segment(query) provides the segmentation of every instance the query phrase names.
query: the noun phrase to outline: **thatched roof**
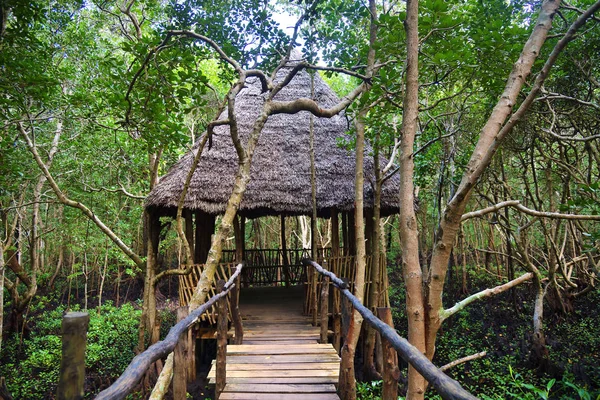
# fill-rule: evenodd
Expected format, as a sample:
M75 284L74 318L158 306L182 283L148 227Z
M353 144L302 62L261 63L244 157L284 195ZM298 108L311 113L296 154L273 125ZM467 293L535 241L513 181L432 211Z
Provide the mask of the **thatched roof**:
M309 142L309 112L301 112L293 115L285 114L273 115L268 120L262 132L252 161L251 178L241 204L239 212L249 217L283 214L292 215L311 213L311 196ZM355 154L338 146L337 142L349 128L349 122L343 113L332 118L314 118L315 150L317 182L317 207L321 216L329 216L331 206L342 211L353 210L354 197ZM222 214L232 190L238 159L229 134L228 125L215 128L211 150L206 146L197 169L193 177L184 205L186 209L201 210L211 214ZM145 206L163 213L171 213L175 209L194 155L188 151L169 171L147 197ZM260 84L256 78L248 78L246 87L238 94L235 107L240 135L245 142L264 101ZM310 98L311 90L310 74L302 70L274 99L288 101L303 97ZM398 176L385 181L382 196L382 215L394 213L398 211ZM314 99L324 108L330 107L339 101L336 95L316 73L314 81L315 91ZM365 152L365 207L372 208L374 180L373 159L368 148ZM277 77L282 78L287 71L283 69Z

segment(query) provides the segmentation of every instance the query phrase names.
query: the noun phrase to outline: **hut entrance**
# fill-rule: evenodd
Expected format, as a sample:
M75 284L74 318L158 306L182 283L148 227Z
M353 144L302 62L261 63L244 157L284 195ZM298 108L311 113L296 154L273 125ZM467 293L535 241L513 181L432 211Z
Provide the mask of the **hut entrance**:
M288 292L297 296L302 293L305 314L315 314L320 277L301 263L303 258L312 257L311 248L289 248L290 237L286 237L286 217L281 215L281 226L279 246L272 248L246 248L246 243L254 240L246 240L245 217L236 217L235 232L235 245L223 251L221 261L215 276L215 282L220 279L227 280L232 274L236 264L241 261L245 264L238 282L243 296L254 291L258 288L263 288L262 293L267 287L297 288ZM348 279L349 283L353 285L355 272L353 223L351 211L339 213L333 209L330 213L330 225L327 243L328 247L317 249L314 256L321 264L326 266L339 277ZM195 264L191 274L179 276L179 293L180 305L187 305L191 299L206 262L211 235L214 229L214 217L196 212L194 218L190 218L190 212L186 218L186 232L188 243L194 248ZM213 312L205 314L204 319L214 324ZM367 259L367 269L370 270L372 258L370 255ZM215 293L211 291L211 296Z

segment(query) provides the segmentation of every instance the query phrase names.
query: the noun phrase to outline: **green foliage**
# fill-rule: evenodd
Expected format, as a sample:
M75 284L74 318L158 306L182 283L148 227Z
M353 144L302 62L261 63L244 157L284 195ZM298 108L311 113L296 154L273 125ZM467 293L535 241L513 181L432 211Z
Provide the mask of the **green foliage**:
M356 387L357 399L362 400L381 400L383 381L373 381L371 382L357 382Z
M3 343L1 358L3 362L0 368L0 376L5 376L9 390L15 398L30 399L44 399L53 397L58 380L61 357L61 340L60 336L62 315L66 308L62 306L42 313L33 321L34 325L30 338L25 338L21 345L16 334ZM141 312L128 303L118 308L107 301L98 312L91 310L86 352L86 394L91 397L95 391L97 382L112 381L121 374L134 356L134 346L137 342L137 330Z

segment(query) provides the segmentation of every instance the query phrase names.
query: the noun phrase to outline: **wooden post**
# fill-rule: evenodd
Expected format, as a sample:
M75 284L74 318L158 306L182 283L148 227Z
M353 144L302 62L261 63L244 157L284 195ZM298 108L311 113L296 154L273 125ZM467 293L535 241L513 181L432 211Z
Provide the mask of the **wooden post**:
M329 315L328 311L329 305L329 279L324 276L321 283L321 287L320 302L321 300L320 309L321 314L320 319L320 343L324 344L328 344L328 325Z
M291 283L291 276L289 268L289 261L287 251L286 236L285 215L282 214L280 217L281 223L281 248L282 252L283 270L285 278L286 286L290 287Z
M239 345L243 344L243 325L241 316L239 310L239 295L240 287L239 287L241 280L239 275L236 280L235 285L231 291L231 297L232 317L235 331L234 344Z
M336 257L340 256L339 251L339 226L338 213L336 208L331 208L331 235L332 257Z
M78 312L70 312L65 315L62 320L62 355L57 393L57 400L76 400L83 399L84 393L85 363L85 354L87 334L89 323L89 317L88 313Z
M215 216L201 211L197 211L196 214L195 248L195 255L194 259L197 264L205 264L211 244L211 238L215 228Z
M180 336L175 348L174 353L173 376L173 400L185 400L187 395L187 370L188 366L187 359L187 332ZM177 309L177 321L179 322L188 316L188 307L184 306Z
M348 222L347 226L348 230L348 239L349 255L356 255L356 242L355 219L355 215L353 211L351 211L347 213L348 218Z
M188 362L187 379L188 383L193 383L196 379L197 372L196 359L196 328L193 326L188 329L187 335L188 357Z
M385 338L381 338L382 342L384 363L383 364L383 383L382 400L395 400L398 396L398 382L400 375L400 371L398 367L398 356L396 351L392 346ZM393 322L391 309L387 307L379 307L377 311L378 318L393 328Z
M337 290L333 290L332 297L332 317L333 339L333 345L339 355L341 347L341 314L340 300L341 293ZM339 225L338 212L336 208L331 208L331 229L332 251L332 261L330 264L334 273L338 274L339 272L335 266L339 266L340 249L339 242Z
M317 327L318 319L318 272L314 268L310 270L312 271L311 278L312 280L310 297L311 295L311 303L312 325Z
M196 262L195 257L195 253L194 248L195 244L194 237L194 229L192 216L192 212L189 210L183 210L183 216L185 220L185 235L189 245L191 253L194 258L194 262Z
M218 400L226 385L226 364L227 342L227 332L228 328L227 324L228 320L227 301L226 296L219 300L217 309L218 314L217 327L217 345L216 368L216 376L215 399ZM217 292L219 293L224 290L225 281L220 279L217 283Z
M348 226L348 213L346 212L342 212L342 231L343 251L345 256L350 255L349 251L350 247L349 247Z
M343 342L346 342L349 326L351 322L352 310L352 305L350 301L346 296L342 296L341 307L341 316L342 332L342 336ZM346 286L348 286L349 282L348 278L344 278L342 279Z

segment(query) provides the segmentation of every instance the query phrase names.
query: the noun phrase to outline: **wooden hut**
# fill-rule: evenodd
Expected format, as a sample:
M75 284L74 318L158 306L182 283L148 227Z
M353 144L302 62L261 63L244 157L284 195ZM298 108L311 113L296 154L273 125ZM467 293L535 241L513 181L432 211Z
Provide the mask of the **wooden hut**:
M281 226L285 227L285 216L312 214L311 189L311 166L309 152L310 115L307 111L294 114L271 115L264 127L252 161L251 178L238 211L241 220L266 216L281 216ZM215 217L224 212L233 187L238 160L227 125L215 128L211 146L206 146L192 180L184 204L188 240L194 249L194 263L199 264L205 263L215 225ZM351 121L342 113L331 118L313 118L315 145L316 193L317 215L326 218L333 217L335 236L338 230L337 221L340 212L342 219L345 256L352 257L354 229L353 224L355 165L355 153L340 146L351 126ZM271 260L269 265L253 265L252 256L261 249L237 249L247 263L244 273L245 284L281 284L284 279L289 284L305 282L306 278L299 260L301 252L283 248L275 255L263 254L262 260ZM154 224L158 224L159 217L167 215L174 216L183 186L197 148L197 145L174 165L147 197L146 208ZM311 98L311 86L315 85L313 99L323 107L330 107L340 100L332 90L316 73L312 84L309 72L302 70L274 99L287 102L298 98ZM237 95L235 108L241 141L245 141L264 101L260 83L257 78L249 78L244 89ZM389 215L398 211L398 176L387 180L383 186L381 200L381 216ZM373 208L374 164L371 149L367 146L365 153L365 209ZM339 256L339 238L332 243L333 251L320 251L319 256ZM187 283L181 286L191 288L197 278L192 275ZM223 262L233 261L234 254L224 254ZM242 222L235 235L244 237ZM288 265L272 265L275 258ZM279 72L279 80L288 72L284 69ZM189 296L180 289L183 302ZM243 240L236 240L238 246L243 246Z

